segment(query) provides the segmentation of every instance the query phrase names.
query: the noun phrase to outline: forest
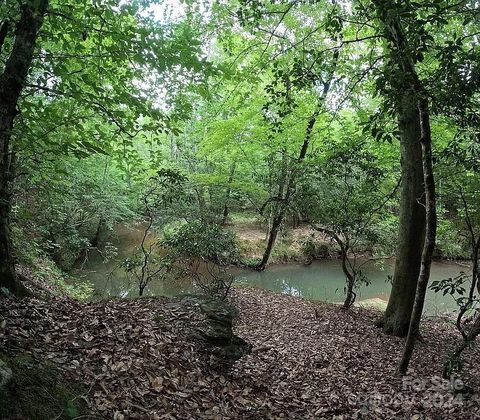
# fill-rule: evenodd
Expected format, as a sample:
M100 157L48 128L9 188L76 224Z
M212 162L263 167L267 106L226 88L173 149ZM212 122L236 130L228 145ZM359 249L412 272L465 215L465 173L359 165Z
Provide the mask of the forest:
M476 344L480 321L480 0L0 0L0 419L411 419L480 419L480 350Z

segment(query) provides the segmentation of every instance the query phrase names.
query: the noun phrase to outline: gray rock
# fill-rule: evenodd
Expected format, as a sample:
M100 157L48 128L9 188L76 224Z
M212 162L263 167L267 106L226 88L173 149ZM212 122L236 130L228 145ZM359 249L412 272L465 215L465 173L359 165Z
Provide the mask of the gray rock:
M204 342L214 347L212 353L217 359L222 367L228 369L232 367L234 362L251 351L251 346L244 340L233 333L233 321L234 309L228 303L217 300L207 300L200 303L200 308L206 317L206 321L200 330L199 335L203 338Z

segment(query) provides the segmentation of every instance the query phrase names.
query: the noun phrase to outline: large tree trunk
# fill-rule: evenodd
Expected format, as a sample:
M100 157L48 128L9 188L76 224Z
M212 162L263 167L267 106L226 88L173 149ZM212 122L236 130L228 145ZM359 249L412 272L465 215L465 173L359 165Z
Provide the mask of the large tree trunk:
M17 104L31 65L37 37L47 8L47 0L40 0L36 7L29 2L22 5L22 13L15 30L15 38L12 50L6 62L4 70L0 77L0 287L4 287L14 293L20 293L23 289L16 276L9 229L9 216L11 205L11 184L13 180L13 156L10 143L14 121L17 114Z
M397 372L402 375L406 374L414 348L416 338L419 332L419 328L429 279L433 252L435 247L437 223L436 206L436 198L431 141L431 135L429 109L427 99L420 99L419 107L419 111L422 133L421 139L423 163L426 213L426 234L421 261L421 268L417 286L414 305L409 326L407 338L402 358L398 367Z
M398 118L401 137L401 148L402 184L400 204L398 244L392 288L387 308L382 321L384 331L399 336L405 336L408 331L416 290L418 278L420 271L421 257L425 233L425 218L423 176L420 121L416 97L414 91L408 90L404 95L398 111Z
M400 19L399 13L388 0L374 0L379 19L384 25L385 36L389 40L394 62L392 64L398 66L403 78L395 78L390 81L396 92L397 99L396 108L400 133L402 177L402 190L400 204L399 233L395 269L391 293L388 305L381 323L385 332L404 337L408 332L416 291L422 256L422 252L425 235L425 225L426 221L424 201L424 194L421 138L422 134L419 110L419 95L421 91L421 85L415 70L415 59L407 42Z

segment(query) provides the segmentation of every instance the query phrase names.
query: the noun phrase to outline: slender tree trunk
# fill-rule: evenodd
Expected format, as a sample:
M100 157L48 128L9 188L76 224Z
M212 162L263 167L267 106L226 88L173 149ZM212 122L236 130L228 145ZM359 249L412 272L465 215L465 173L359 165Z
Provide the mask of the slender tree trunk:
M231 168L230 167L230 172L228 180L228 183L225 195L224 207L223 214L222 224L224 227L227 223L229 214L229 208L228 206L230 198L231 190L231 185L233 181L235 173L236 167L236 162L233 162Z
M427 99L421 98L419 106L419 112L421 123L422 135L421 140L422 150L426 205L426 236L422 254L420 274L418 280L414 305L403 355L397 370L399 374L404 375L407 371L414 348L416 338L418 334L430 273L432 258L435 246L437 222L436 205L436 197L432 154L430 121L428 104Z
M296 176L296 168L293 168L289 177L288 174L288 170L285 180L281 186L283 193L277 197L277 211L274 210L274 215L273 220L268 238L267 245L260 263L257 267L258 270L263 271L266 267L270 258L277 237L290 204L291 198L294 192ZM308 121L305 138L300 151L297 163L300 164L304 161L309 147L314 125L321 109L317 108Z
M272 252L288 207L289 194L291 193L291 189L289 175L289 170L286 152L284 149L282 157L282 171L278 185L278 193L271 212L271 217L269 221L269 225L266 248L261 261L255 268L260 271L262 271L266 268Z
M197 197L198 207L201 219L205 221L206 213L206 204L204 194L204 190L203 186L198 186L195 190Z
M294 194L294 190L297 172L297 168L293 168L291 175L285 186L286 192L283 199L279 204L279 208L277 214L274 219L268 240L266 249L261 262L256 269L264 270L268 262L280 228L289 207L291 199ZM323 83L323 90L321 95L318 99L318 103L315 110L310 117L307 124L305 135L297 160L297 164L301 164L305 159L311 140L317 119L321 112L324 103L330 90L336 69L340 52L338 49L333 52L333 62L331 70Z
M353 268L349 268L347 264L348 260L348 254L351 248L348 238L344 241L337 233L333 231L316 225L312 223L309 224L313 229L326 235L336 242L339 247L341 252L342 270L345 276L346 280L346 295L343 306L344 309L349 309L354 303L356 298L356 294L354 290L356 279L356 273Z
M452 368L458 367L461 360L461 356L464 351L474 342L480 333L480 314L477 313L473 323L468 333L456 347L453 351L449 356L446 362L444 363L443 374L444 379L449 379L452 373Z
M261 271L265 270L269 260L281 226L283 219L284 215L284 211L281 210L280 213L274 216L268 238L267 245L260 263L256 268L257 270Z
M272 207L269 211L269 213L267 221L267 228L265 236L265 241L268 241L272 227L273 217L273 209Z
M356 297L356 293L354 292L355 282L355 274L349 269L347 265L348 253L348 247L345 247L345 245L341 245L342 261L342 269L346 278L346 295L343 306L344 309L348 309L352 306L355 301Z
M13 180L13 161L10 141L15 118L18 113L17 108L18 101L30 69L37 38L48 4L47 0L40 0L35 7L30 1L21 5L21 15L15 29L15 38L12 50L6 62L3 72L0 76L0 287L4 287L14 293L21 293L23 289L16 276L9 227L9 217L11 206L11 184Z
M277 237L290 204L291 198L294 193L295 182L296 178L296 167L291 172L290 176L286 175L285 180L281 186L283 193L278 195L277 202L277 211L274 210L274 215L265 251L262 260L256 269L263 271L266 267L270 258ZM313 132L313 129L320 111L320 107L319 105L310 118L307 124L306 134L297 161L300 165L305 159Z

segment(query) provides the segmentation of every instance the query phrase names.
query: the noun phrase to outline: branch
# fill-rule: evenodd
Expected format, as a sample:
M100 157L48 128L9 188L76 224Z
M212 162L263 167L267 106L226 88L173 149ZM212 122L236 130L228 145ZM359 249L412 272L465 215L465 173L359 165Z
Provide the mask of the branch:
M86 99L85 101L91 105L95 107L105 115L109 120L112 123L118 128L120 132L126 135L131 138L135 138L141 131L141 129L136 130L133 132L129 132L115 116L112 112L98 101ZM57 95L72 98L73 96L72 94L56 89L34 84L29 84L26 86L40 90L41 90L51 95Z
M7 20L5 20L2 24L0 28L0 54L1 54L4 42L8 33L9 29L9 21Z
M271 33L270 31L270 36L266 46L261 54L261 58L262 57L268 48L272 40L274 35L277 36L275 33L278 28L281 24L285 18L286 16L296 3L295 1L291 3L287 6L287 7L281 14L281 16L275 27Z

